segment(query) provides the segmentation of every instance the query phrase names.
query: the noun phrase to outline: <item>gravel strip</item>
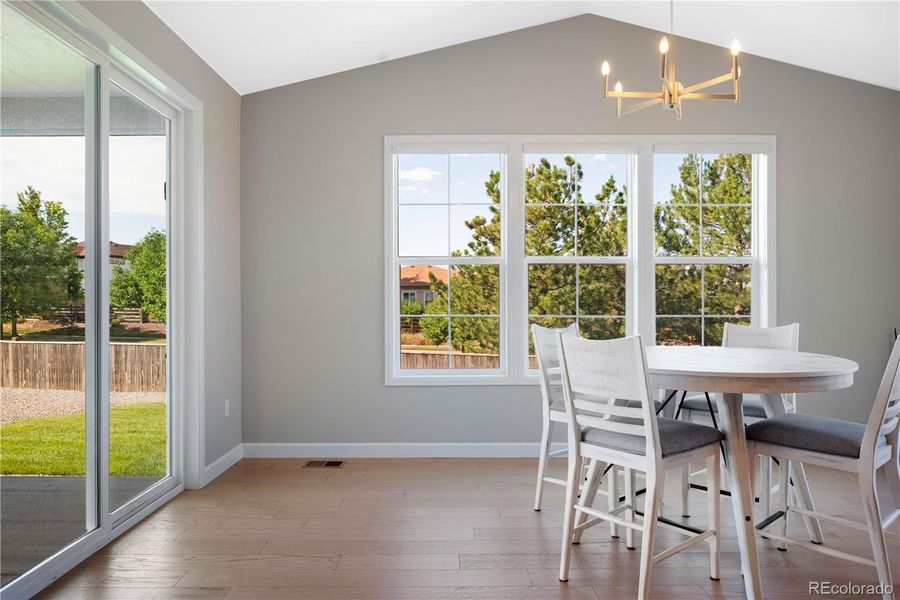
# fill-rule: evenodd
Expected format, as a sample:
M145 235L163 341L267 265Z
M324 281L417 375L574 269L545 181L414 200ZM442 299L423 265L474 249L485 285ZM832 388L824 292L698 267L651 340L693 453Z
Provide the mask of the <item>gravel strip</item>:
M52 390L21 388L5 388L0 388L0 423L4 424L32 418L64 415L84 412L84 392L69 390ZM165 392L114 392L110 394L112 407L153 402L165 402L166 396Z

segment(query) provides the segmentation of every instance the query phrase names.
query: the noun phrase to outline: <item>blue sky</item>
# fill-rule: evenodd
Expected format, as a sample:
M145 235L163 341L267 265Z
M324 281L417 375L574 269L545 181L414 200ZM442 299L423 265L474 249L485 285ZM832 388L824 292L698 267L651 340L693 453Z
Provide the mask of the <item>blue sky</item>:
M16 193L30 185L40 191L44 199L61 201L68 212L70 234L82 241L85 235L85 153L83 137L6 137L0 138L0 203L13 208L17 205ZM166 177L166 150L164 136L111 136L110 141L110 239L118 243L135 244L152 228L165 229L166 217L166 205L163 195L163 187Z
M411 154L398 156L399 256L442 256L454 251L464 249L471 238L471 232L464 223L479 214L489 218L491 199L487 196L484 184L491 171L500 169L500 154ZM620 185L626 179L627 155L603 154L583 154L575 156L583 168L582 190L585 201L592 201L611 175ZM526 165L546 156L553 164L564 165L563 154L542 154L538 155L526 155Z

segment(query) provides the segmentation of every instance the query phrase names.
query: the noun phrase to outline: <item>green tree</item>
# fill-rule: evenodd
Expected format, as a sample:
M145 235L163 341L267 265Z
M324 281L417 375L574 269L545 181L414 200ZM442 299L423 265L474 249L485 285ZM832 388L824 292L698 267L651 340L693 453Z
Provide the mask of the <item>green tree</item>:
M74 248L76 241L68 232L67 212L59 201L42 200L40 192L30 186L17 194L18 205L15 210L0 205L0 314L3 322L10 321L12 338L18 336L17 323L22 317L48 315L68 302L82 297L81 274L78 269Z
M111 306L119 308L140 308L142 305L142 295L140 286L133 272L120 265L117 265L113 268L110 283L110 302Z
M434 345L440 346L447 343L449 335L449 324L447 316L447 284L435 277L433 273L429 273L430 287L434 294L433 299L426 304L424 311L424 315L440 315L442 316L425 317L421 318L422 333Z
M656 207L655 220L657 254L665 256L701 256L718 256L751 256L752 155L746 154L723 154L707 159L695 153L684 157L679 169L679 181L672 184L667 202ZM750 296L751 270L749 265L659 265L656 271L657 315L698 315L692 318L660 318L657 322L657 337L661 342L699 344L704 337L699 314L725 316L706 320L705 342L708 346L720 343L724 321L746 320L750 313Z
M140 307L153 321L166 321L166 236L164 231L151 229L135 246L126 253L125 257L129 264L129 268L116 267L113 272L110 284L111 294L111 305L119 307Z
M699 256L702 250L705 256L750 256L751 155L723 154L707 160L696 154L687 155L679 167L679 181L672 184L668 200L656 207L655 219L657 254L665 256ZM528 256L621 256L627 252L627 189L611 176L592 197L583 190L583 168L574 156L565 156L558 165L545 158L525 167L526 213L525 251ZM570 324L578 313L582 334L595 339L624 336L624 319L589 318L593 315L624 315L626 268L618 265L589 265L531 264L528 273L528 298L530 319L552 327ZM734 321L750 312L750 267L745 265L714 265L703 268L695 265L659 265L656 274L658 315L698 315L694 318L663 318L658 321L659 339L699 344L701 340L700 322L702 293L707 314L731 316ZM434 299L425 309L422 332L437 345L452 341L453 349L471 352L496 352L499 347L499 328L496 318L453 318L453 314L498 315L499 269L490 265L466 265L453 268L451 318L447 321L448 285L431 275ZM488 217L479 216L465 223L473 236L459 256L495 256L501 250L500 173L492 171L484 185L491 202ZM707 343L719 343L724 319L711 319L706 333ZM582 295L576 299L576 279Z

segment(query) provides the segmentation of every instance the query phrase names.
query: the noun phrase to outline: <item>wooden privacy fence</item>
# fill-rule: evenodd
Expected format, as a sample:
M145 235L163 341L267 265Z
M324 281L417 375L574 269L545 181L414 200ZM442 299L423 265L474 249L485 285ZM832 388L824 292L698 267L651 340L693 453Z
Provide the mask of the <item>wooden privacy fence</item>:
M448 352L433 351L401 350L401 356L400 367L404 369L443 369L450 368ZM461 353L453 352L453 367L465 369L497 369L500 365L499 356L494 354Z
M0 387L69 390L85 390L84 342L48 342L0 341ZM166 344L155 344L111 343L109 351L110 367L110 392L161 392L166 390Z

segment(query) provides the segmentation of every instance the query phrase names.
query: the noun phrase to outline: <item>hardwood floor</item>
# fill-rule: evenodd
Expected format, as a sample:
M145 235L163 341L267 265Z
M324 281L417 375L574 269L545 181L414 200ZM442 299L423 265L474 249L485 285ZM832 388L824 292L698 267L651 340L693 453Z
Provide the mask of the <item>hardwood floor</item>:
M589 529L574 551L569 583L557 581L562 521L563 488L547 485L543 512L532 511L536 459L385 459L349 460L342 469L302 469L305 460L244 459L203 490L184 492L130 531L73 570L38 597L46 599L322 599L550 599L627 598L636 596L640 552L625 549L624 540L611 540L606 525ZM708 579L707 547L702 544L657 565L652 574L655 598L694 600L744 597L729 500L722 498L722 577L718 583ZM808 598L808 581L875 583L874 569L794 548L779 553L771 542L759 541L765 597L781 600ZM863 512L852 479L836 472L808 469L817 507L847 518L861 519ZM842 549L871 556L866 532L826 527L826 543L838 543ZM679 519L678 474L670 473L663 514ZM691 495L692 520L705 524L705 494ZM900 539L888 539L895 579L900 577ZM663 545L682 538L665 530L658 535ZM552 459L553 475L563 476L565 461ZM790 524L793 533L803 532L801 521Z

